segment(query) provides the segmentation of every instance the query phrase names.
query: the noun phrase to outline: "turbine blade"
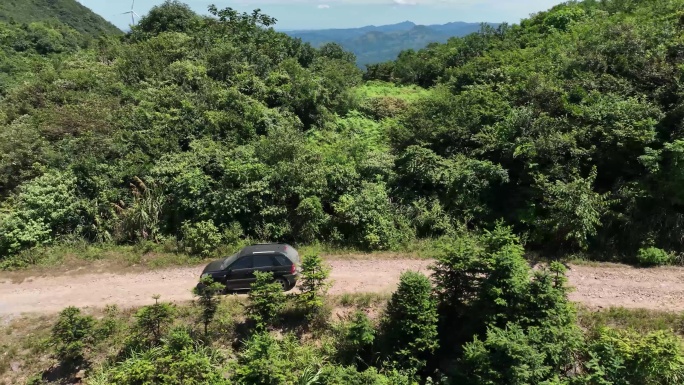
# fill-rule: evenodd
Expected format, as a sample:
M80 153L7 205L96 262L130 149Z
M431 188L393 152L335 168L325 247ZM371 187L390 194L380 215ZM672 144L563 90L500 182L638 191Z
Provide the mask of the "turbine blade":
M131 10L135 9L134 8L135 0L132 0L132 3Z
M132 11L132 14L139 18L141 17L134 11Z

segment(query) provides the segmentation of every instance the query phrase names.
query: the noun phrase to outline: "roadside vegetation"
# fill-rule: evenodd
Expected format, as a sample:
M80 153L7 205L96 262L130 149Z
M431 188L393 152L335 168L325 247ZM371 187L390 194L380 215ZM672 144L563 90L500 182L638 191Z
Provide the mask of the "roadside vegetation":
M434 285L424 274L405 272L392 296L362 295L326 296L327 268L317 255L305 256L301 293L285 294L264 275L258 278L249 296L219 296L219 287L210 286L197 290L192 304L170 304L155 295L149 305L136 309L119 309L115 307L86 311L70 306L54 317L22 316L10 321L4 330L1 378L7 383L71 383L78 380L88 384L380 384L609 384L626 383L679 385L684 375L683 315L615 309L599 312L576 311L568 300L563 266L555 263L544 270L532 271L523 257L520 241L507 227L497 227L491 231L461 234L442 246L434 274Z

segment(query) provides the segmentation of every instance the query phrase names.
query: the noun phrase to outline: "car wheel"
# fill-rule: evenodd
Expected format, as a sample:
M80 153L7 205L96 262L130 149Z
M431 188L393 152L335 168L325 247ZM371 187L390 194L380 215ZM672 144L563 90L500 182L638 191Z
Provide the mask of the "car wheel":
M283 291L288 291L289 289L289 284L286 279L281 278L279 278L274 281L280 285Z

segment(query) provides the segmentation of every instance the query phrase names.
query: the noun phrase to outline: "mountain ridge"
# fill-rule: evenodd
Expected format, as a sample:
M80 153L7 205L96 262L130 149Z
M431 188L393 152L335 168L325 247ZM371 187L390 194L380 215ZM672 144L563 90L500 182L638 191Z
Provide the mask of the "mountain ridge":
M74 0L3 0L0 4L0 21L9 22L26 23L55 20L60 22L88 36L95 37L106 34L120 34L123 32L111 23L85 6Z
M298 38L317 47L327 43L336 43L355 54L357 58L357 65L362 66L387 61L395 59L400 52L409 49L417 50L423 48L431 43L443 43L452 37L461 37L480 30L482 24L488 24L495 27L499 24L491 23L471 23L458 21L441 24L423 25L408 20L398 23L378 26L370 25L354 28L314 29L281 31L291 36Z

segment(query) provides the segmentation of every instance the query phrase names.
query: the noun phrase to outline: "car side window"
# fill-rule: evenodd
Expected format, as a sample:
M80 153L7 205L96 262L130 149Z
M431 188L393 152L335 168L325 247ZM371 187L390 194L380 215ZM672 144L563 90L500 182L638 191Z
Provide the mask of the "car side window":
M253 258L250 256L246 256L233 263L231 266L231 269L235 270L252 268L252 266Z
M287 266L291 265L291 262L284 256L280 255L276 255L275 257L280 266Z
M273 267L274 265L272 258L270 255L258 255L254 256L254 268L258 268Z

